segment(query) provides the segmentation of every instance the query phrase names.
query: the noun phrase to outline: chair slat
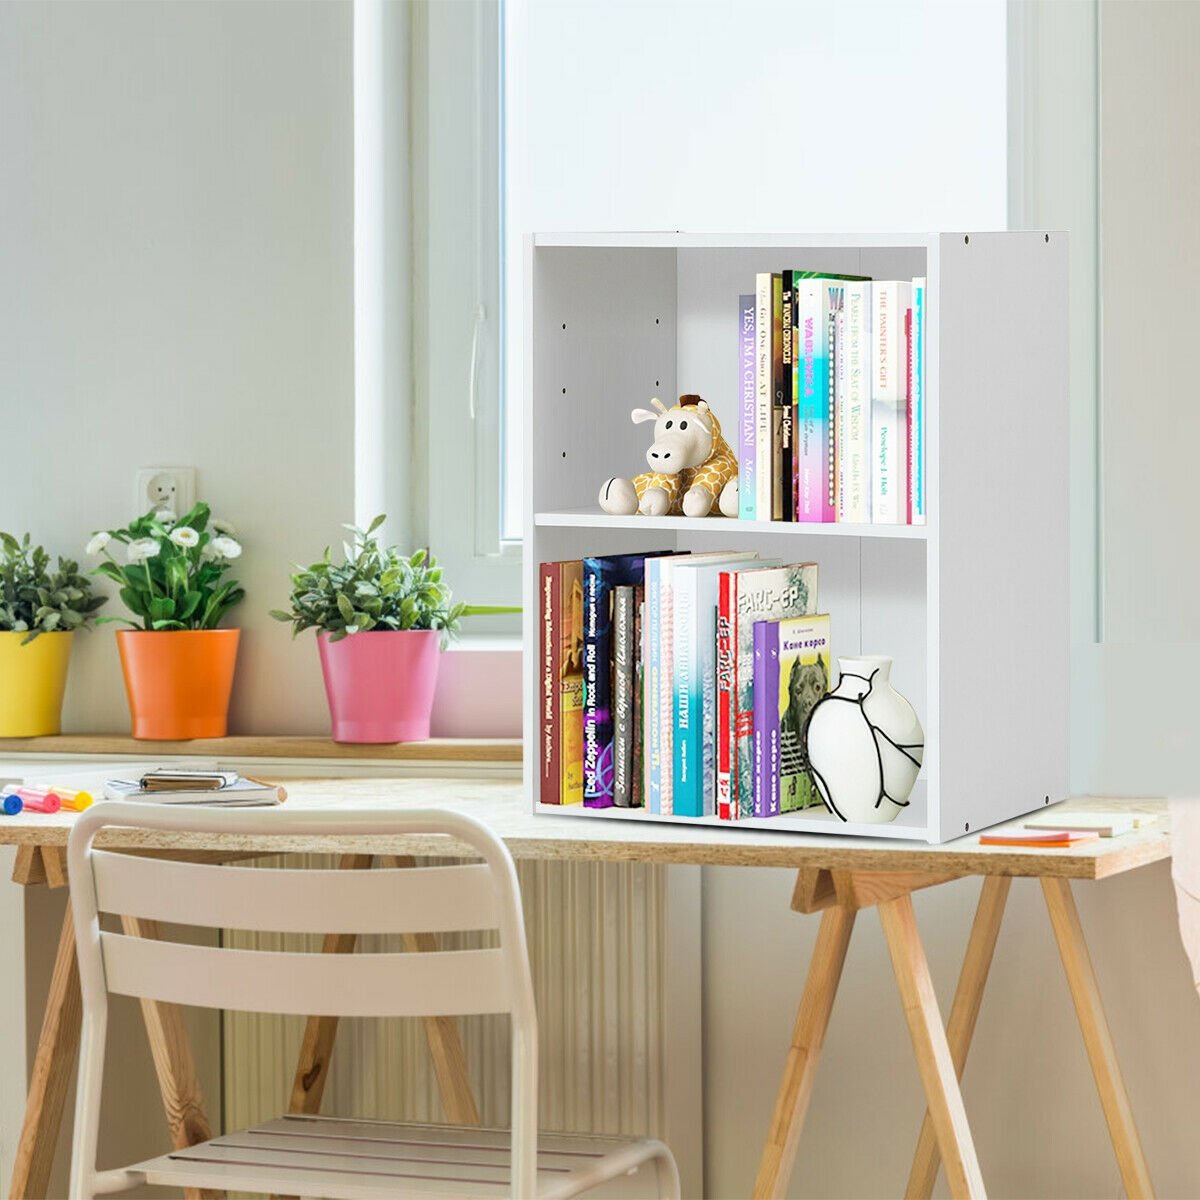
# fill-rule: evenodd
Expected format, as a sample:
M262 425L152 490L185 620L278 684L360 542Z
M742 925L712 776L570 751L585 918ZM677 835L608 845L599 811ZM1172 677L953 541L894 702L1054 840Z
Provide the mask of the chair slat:
M485 864L352 871L257 868L188 863L94 850L92 859L99 911L206 927L271 932L352 933L437 932L494 929L498 921L490 870Z
M328 955L317 953L283 953L194 946L103 932L100 939L108 990L115 993L194 1006L305 1015L384 1016L462 1015L507 1012L512 1008L501 949L395 954Z

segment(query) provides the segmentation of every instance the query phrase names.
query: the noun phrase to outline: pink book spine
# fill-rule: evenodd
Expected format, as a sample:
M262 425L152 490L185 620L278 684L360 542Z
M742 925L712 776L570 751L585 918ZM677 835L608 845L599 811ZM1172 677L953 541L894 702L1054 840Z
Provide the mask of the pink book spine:
M669 570L664 570L660 587L660 662L659 683L660 743L661 752L660 815L673 815L674 709L674 678L673 663L674 629L673 589Z

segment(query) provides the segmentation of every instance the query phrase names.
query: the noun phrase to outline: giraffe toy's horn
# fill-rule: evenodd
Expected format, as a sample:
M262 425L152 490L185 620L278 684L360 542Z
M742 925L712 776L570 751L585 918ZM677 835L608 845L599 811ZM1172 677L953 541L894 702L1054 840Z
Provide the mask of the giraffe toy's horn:
M668 410L664 404L658 397L654 397L650 402L653 407L657 409L661 413L666 413Z

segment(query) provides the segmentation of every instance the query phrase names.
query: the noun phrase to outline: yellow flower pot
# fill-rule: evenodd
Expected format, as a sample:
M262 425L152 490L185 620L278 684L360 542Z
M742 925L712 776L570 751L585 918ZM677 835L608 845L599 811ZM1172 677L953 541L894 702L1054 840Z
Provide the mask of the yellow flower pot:
M73 639L73 632L50 632L41 634L27 644L23 643L28 634L20 632L0 632L0 737L33 737L59 734L61 726L61 711Z

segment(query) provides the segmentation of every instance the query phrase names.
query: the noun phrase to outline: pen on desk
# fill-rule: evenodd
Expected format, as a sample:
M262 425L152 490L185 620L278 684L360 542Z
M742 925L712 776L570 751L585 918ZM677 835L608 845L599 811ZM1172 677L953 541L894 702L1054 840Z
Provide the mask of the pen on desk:
M287 795L286 789L279 785L266 780L244 775L241 777L248 782L264 787L273 788L277 792L278 798L281 803L286 801Z
M19 796L15 794L5 794L0 802L0 810L5 815L18 815L22 810L23 806L23 802Z
M44 788L26 787L22 786L16 790L16 795L22 800L24 809L51 814L59 812L62 806L61 800L57 793Z

